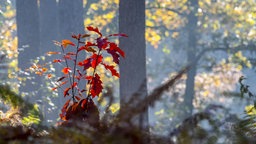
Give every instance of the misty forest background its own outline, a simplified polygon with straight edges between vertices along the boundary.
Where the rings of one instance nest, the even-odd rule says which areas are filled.
[[[172,87],[162,94],[160,99],[156,103],[140,116],[144,121],[139,123],[148,127],[151,133],[156,135],[167,136],[180,126],[183,122],[199,113],[208,112],[211,107],[215,110],[208,113],[214,121],[219,121],[218,132],[214,138],[216,143],[224,143],[231,142],[234,137],[226,133],[226,131],[234,131],[234,125],[246,118],[251,117],[250,126],[256,128],[254,119],[256,114],[254,107],[256,80],[255,73],[256,57],[256,0],[122,0],[65,0],[0,0],[0,80],[2,85],[8,85],[12,91],[19,95],[26,101],[33,104],[37,104],[41,115],[39,119],[28,119],[21,122],[31,124],[39,121],[44,126],[54,126],[59,119],[60,110],[65,101],[61,92],[51,90],[53,83],[45,77],[38,77],[26,70],[34,63],[38,64],[42,62],[51,60],[45,53],[58,49],[53,40],[60,41],[64,39],[70,39],[72,34],[84,33],[87,26],[98,27],[104,35],[115,33],[126,33],[129,38],[111,39],[119,42],[120,48],[126,52],[126,58],[121,60],[119,68],[120,74],[120,80],[114,78],[102,69],[104,87],[103,94],[95,100],[102,115],[104,107],[108,107],[106,97],[111,94],[115,99],[109,108],[114,116],[122,106],[134,93],[139,92],[139,99],[145,97],[156,88],[170,79],[186,66],[190,68],[180,77]],[[6,99],[1,98],[0,103],[0,119],[7,117],[7,113],[12,107],[6,103]],[[209,123],[202,120],[198,125],[207,132],[211,133]],[[60,76],[61,64],[57,67],[52,69],[56,78]],[[105,61],[111,61],[111,57],[106,57]],[[238,83],[242,75],[246,78]],[[244,86],[241,90],[241,82]],[[209,133],[208,138],[213,136]]]

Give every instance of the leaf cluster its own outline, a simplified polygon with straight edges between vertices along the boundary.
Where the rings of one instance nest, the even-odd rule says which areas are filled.
[[[60,64],[64,66],[61,71],[64,75],[56,80],[57,84],[52,90],[62,89],[64,97],[69,97],[68,99],[62,108],[60,118],[65,121],[71,118],[72,113],[87,112],[90,105],[94,106],[92,99],[97,96],[101,95],[103,88],[103,84],[100,75],[97,70],[97,67],[102,66],[114,76],[118,78],[121,77],[116,69],[116,65],[118,65],[121,57],[125,57],[124,51],[120,49],[116,43],[108,40],[113,36],[124,37],[128,36],[124,34],[112,34],[105,36],[101,33],[97,27],[88,26],[86,30],[94,34],[94,35],[88,34],[84,34],[72,35],[73,40],[77,42],[75,43],[68,39],[65,39],[60,42],[55,42],[61,49],[61,51],[51,51],[46,54],[51,55],[58,55],[61,57],[59,59],[55,59],[50,63],[56,63]],[[30,67],[30,70],[41,76],[48,72],[47,64],[42,65],[34,65]],[[112,58],[115,65],[111,65],[105,62],[103,58],[105,56],[104,53],[109,54]],[[48,73],[48,78],[51,79],[51,75],[52,74]],[[92,74],[88,72],[89,69],[92,70]],[[87,82],[87,87],[82,86]],[[79,57],[83,57],[83,60],[79,59]],[[96,38],[92,37],[96,35]]]

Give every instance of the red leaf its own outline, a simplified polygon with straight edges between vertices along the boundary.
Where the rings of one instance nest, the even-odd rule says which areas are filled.
[[[67,83],[69,81],[65,81],[63,82],[59,85],[59,87]]]
[[[85,51],[86,50],[88,52],[96,53],[95,52],[97,51],[95,50],[91,47],[86,47]]]
[[[90,83],[91,85],[90,93],[91,93],[93,99],[96,95],[97,96],[101,93],[103,88],[102,84],[102,80],[101,82],[99,75],[96,73],[94,77],[92,79]]]
[[[107,40],[109,39],[105,38],[103,40],[100,36],[98,39],[97,37],[97,45],[99,49],[106,49],[106,48],[108,45],[108,41]]]
[[[106,69],[111,71],[113,77],[114,76],[115,76],[119,78],[120,76],[118,72],[114,69],[115,66],[104,64],[103,64]]]
[[[120,49],[117,45],[118,44],[112,43],[110,43],[110,48],[108,49],[113,50],[114,50],[118,52],[122,57],[125,57],[125,55],[124,51]]]
[[[93,26],[88,26],[87,29],[89,31],[93,31],[99,34],[100,36],[101,38],[102,36],[102,35],[99,31],[97,27],[95,28],[91,27]]]
[[[87,46],[81,46],[78,50],[78,52],[82,50],[87,50],[85,51],[95,53],[97,51],[92,48],[93,47]]]
[[[67,100],[65,104],[64,104],[62,109],[66,110],[69,105],[70,101],[70,100],[71,99]]]
[[[74,97],[79,101],[81,98],[77,96]]]
[[[50,79],[52,76],[52,74],[48,74],[47,77],[48,78]]]
[[[57,80],[57,82],[61,81],[65,78],[67,77],[64,76],[62,77]]]
[[[85,46],[81,46],[80,48],[79,46],[78,52],[82,51],[80,50],[85,50]]]
[[[65,97],[70,94],[68,93],[71,88],[69,87],[65,89],[64,92],[64,97]]]
[[[63,60],[59,59],[55,59],[54,61],[53,59],[53,63],[58,63],[59,61],[59,63]]]
[[[115,36],[126,37],[129,37],[125,34],[121,33],[119,34],[111,34],[107,37]]]
[[[81,107],[84,108],[85,108],[86,102],[87,104],[87,99],[82,99],[81,102]]]
[[[78,75],[75,76],[76,79],[80,80],[82,76],[82,72],[81,74],[80,70],[77,69]]]
[[[72,60],[71,56],[69,55],[64,55],[64,59],[67,59]]]
[[[66,55],[76,55],[76,53],[72,52],[67,52]]]
[[[85,46],[89,47],[90,46],[97,46],[95,43],[87,42]]]
[[[120,57],[115,50],[107,49],[107,52],[112,55],[113,61],[117,64],[119,64],[119,57]]]
[[[68,67],[66,67],[62,69],[62,72],[65,74],[67,74],[72,70]]]
[[[80,70],[77,70],[77,71],[80,77],[81,75],[82,77],[82,72],[81,74]]]
[[[86,92],[86,91],[87,90],[83,89],[82,88],[81,93]]]
[[[91,58],[88,58],[83,61],[79,62],[78,61],[78,65],[82,67],[83,65],[84,69],[83,68],[84,71],[91,67]]]
[[[92,80],[93,76],[86,76],[85,79],[90,80]]]
[[[68,39],[64,39],[63,41],[62,39],[62,46],[65,48],[69,45],[75,46],[75,44],[69,40]]]
[[[52,91],[56,90],[58,87],[54,87],[53,89],[52,87]]]
[[[92,60],[91,64],[92,68],[96,68],[97,67],[99,63],[101,63],[103,58],[102,55],[93,54],[92,57],[91,55]]]
[[[79,104],[80,103],[75,102],[72,106],[72,109],[71,109],[73,112],[76,111]]]
[[[67,108],[68,108],[70,102],[70,98],[69,100],[67,100],[65,104],[63,106],[61,110],[60,118],[65,121],[67,120],[66,117]]]
[[[72,86],[72,88],[76,87],[77,86],[77,82],[74,82]]]
[[[81,35],[82,34],[77,34],[79,35],[72,35],[72,38],[77,39],[77,40],[80,39]]]

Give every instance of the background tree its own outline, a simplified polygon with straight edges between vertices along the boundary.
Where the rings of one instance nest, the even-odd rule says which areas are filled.
[[[83,21],[84,17],[83,12],[83,1],[81,0],[79,0],[76,2],[71,1],[67,0],[60,0],[58,5],[59,7],[59,13],[58,11],[59,19],[60,38],[61,39],[65,39],[70,38],[71,33],[75,34],[84,32],[84,26]]]
[[[124,108],[125,104],[129,101],[136,92],[139,92],[139,96],[136,97],[136,99],[141,99],[147,96],[146,73],[146,61],[145,28],[145,0],[132,1],[134,0],[126,0],[124,1],[120,1],[119,6],[119,33],[125,33],[130,37],[127,39],[120,39],[120,47],[125,51],[126,55],[126,59],[120,62],[120,89],[121,109]],[[146,128],[148,124],[148,116],[147,112],[140,115],[136,123],[142,127],[142,128]]]
[[[22,81],[20,84],[20,93],[23,95],[33,92],[37,92],[34,90],[39,90],[42,83],[40,79],[41,78],[36,78],[32,76],[30,76],[33,80],[34,81],[30,81],[25,77],[27,74],[21,71],[27,69],[31,64],[31,60],[36,60],[38,56],[41,56],[39,48],[40,41],[39,20],[39,12],[38,8],[37,1],[31,0],[25,0],[23,1],[16,1],[16,13],[17,25],[18,47],[19,54],[18,59],[18,67],[20,68],[21,72],[20,79],[25,80],[25,82]],[[41,98],[40,93],[36,93],[37,98],[35,98],[29,97],[30,100]]]
[[[189,65],[190,63],[190,68],[187,73],[186,87],[184,97],[185,114],[185,118],[190,116],[192,115],[194,94],[195,93],[194,89],[195,85],[196,67],[196,63],[197,41],[197,22],[198,22],[196,14],[197,14],[198,8],[198,0],[189,0],[187,5],[190,12],[189,13],[187,18],[188,22],[187,21],[186,29],[188,34],[188,38],[187,53],[187,60]]]
[[[1,11],[0,16],[0,32],[2,37],[0,37],[0,44],[1,50],[0,55],[0,80],[2,80],[2,83],[12,83],[10,82],[13,81],[8,78],[12,76],[7,73],[12,70],[15,71],[17,70],[17,45],[16,47],[17,42],[16,31],[15,14],[15,10],[13,5],[13,1],[1,1],[0,6]],[[13,85],[14,87],[12,88],[17,89],[17,85]]]
[[[40,12],[39,10],[40,16],[40,52],[41,56],[45,56],[45,54],[49,51],[55,51],[56,46],[54,45],[53,40],[58,40],[59,33],[58,22],[58,9],[56,0],[40,0]],[[45,120],[56,120],[58,117],[57,113],[59,112],[58,108],[60,108],[61,104],[58,96],[56,96],[51,92],[50,91],[50,85],[48,81],[47,81],[45,77],[42,77],[43,82],[45,90],[44,88],[42,91],[42,108],[44,115]],[[49,57],[45,57],[46,61],[50,61]],[[57,68],[55,72],[60,72]]]

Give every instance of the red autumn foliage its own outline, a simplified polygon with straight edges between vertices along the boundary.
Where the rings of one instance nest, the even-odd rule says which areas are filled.
[[[107,69],[111,71],[112,76],[115,76],[119,78],[120,77],[119,73],[115,70],[115,66],[109,65],[102,63],[104,65],[105,69]]]
[[[103,84],[100,76],[97,72],[97,66],[103,66],[106,70],[111,72],[112,76],[120,77],[120,76],[114,65],[109,65],[104,62],[103,55],[104,52],[111,55],[115,63],[119,65],[120,57],[125,57],[125,53],[118,47],[116,43],[109,41],[109,37],[115,36],[120,37],[127,37],[127,34],[111,34],[104,37],[97,27],[87,26],[87,31],[95,33],[99,36],[92,41],[86,40],[86,38],[90,37],[90,34],[80,34],[70,36],[76,41],[76,44],[70,40],[65,39],[60,42],[55,42],[56,45],[61,47],[61,52],[50,51],[46,54],[49,56],[59,54],[61,58],[57,59],[53,59],[52,63],[59,63],[66,66],[61,70],[64,75],[55,81],[59,84],[51,90],[55,90],[59,88],[63,91],[63,96],[69,98],[63,106],[61,111],[60,118],[65,121],[72,119],[83,119],[85,118],[84,114],[94,110],[92,109],[97,109],[92,99],[97,96],[99,96],[103,89]],[[41,75],[47,72],[47,69],[42,66],[34,66],[32,69],[41,68],[35,72]],[[89,85],[89,89],[85,89],[84,87],[80,88],[78,83],[86,83]],[[82,60],[78,60],[78,55],[83,55],[81,54],[87,53],[87,57]],[[93,74],[89,74],[85,71],[90,68],[94,69],[93,70]],[[71,49],[67,48],[70,46],[74,48]],[[68,51],[65,49],[69,49]]]
[[[91,57],[92,59],[91,65],[93,69],[94,68],[95,69],[102,61],[103,58],[102,55],[93,54]]]
[[[64,74],[68,74],[69,73],[71,69],[68,67],[66,67],[62,69],[62,71]]]
[[[94,98],[94,97],[99,95],[102,91],[103,88],[101,79],[100,78],[98,74],[96,73],[95,75],[91,80],[89,84],[91,85],[90,93],[91,93],[92,98]]]

